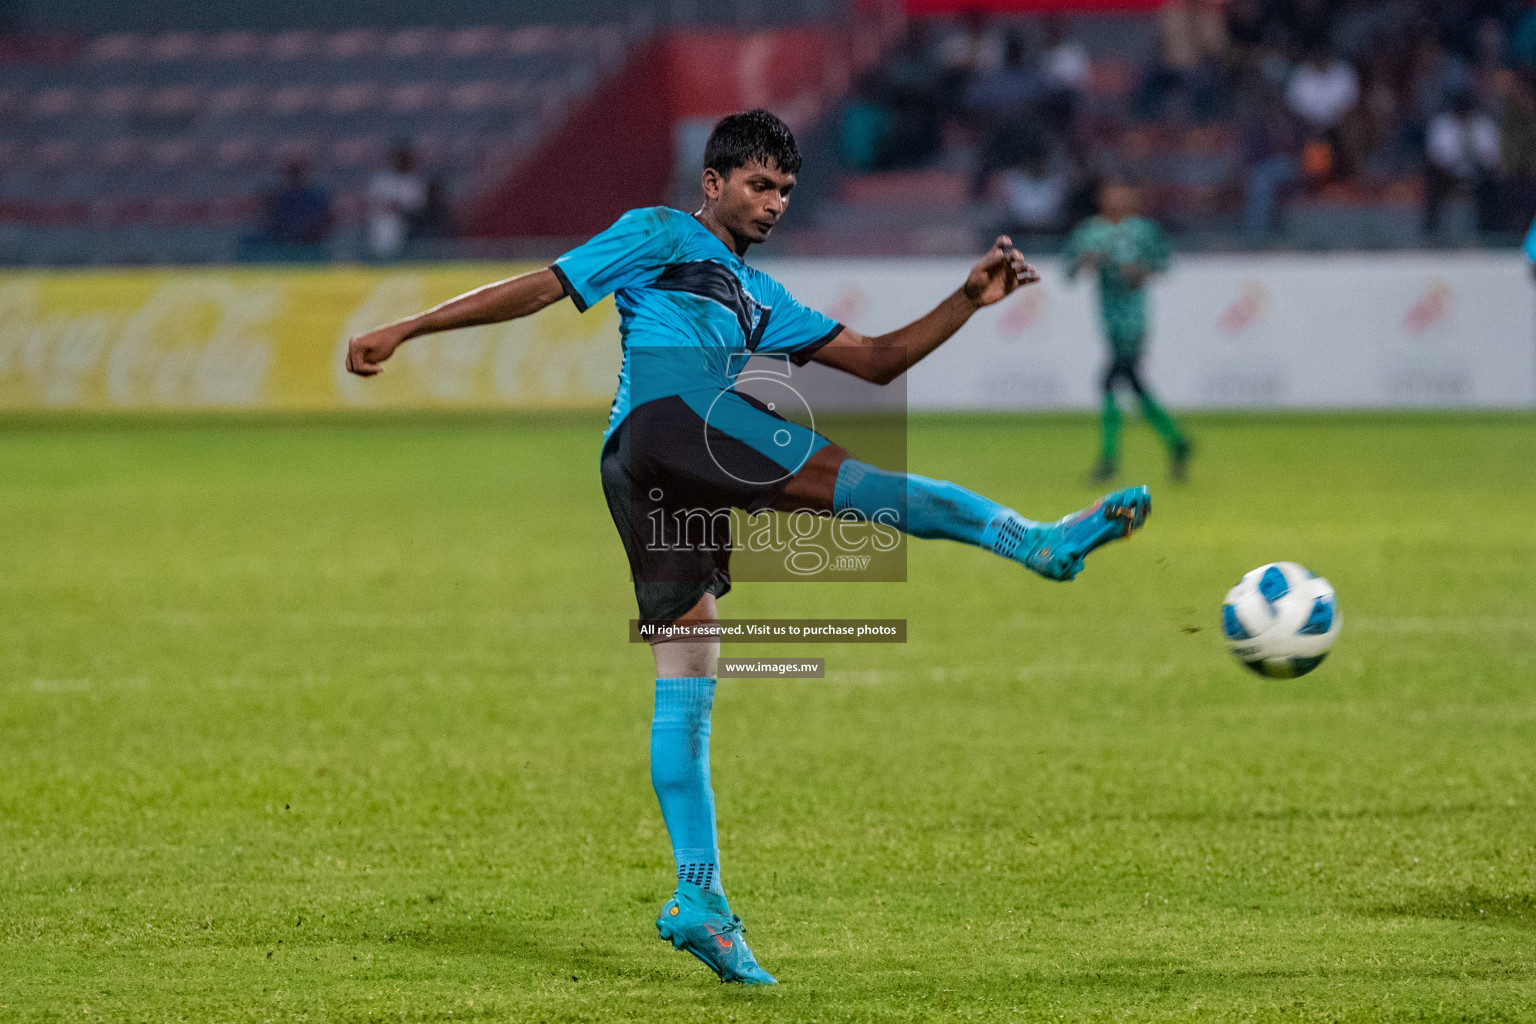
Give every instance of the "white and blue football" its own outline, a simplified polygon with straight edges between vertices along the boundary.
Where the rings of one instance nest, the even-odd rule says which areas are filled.
[[[1329,582],[1294,562],[1276,562],[1251,570],[1227,593],[1222,610],[1223,631],[1232,654],[1252,671],[1271,678],[1294,678],[1312,671],[1323,661],[1339,634],[1341,621],[1334,591]]]

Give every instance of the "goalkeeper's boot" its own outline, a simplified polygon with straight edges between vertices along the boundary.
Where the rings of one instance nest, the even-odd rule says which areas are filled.
[[[1150,497],[1147,487],[1141,486],[1113,492],[1088,508],[1032,530],[1019,559],[1024,565],[1046,578],[1070,582],[1081,570],[1086,556],[1105,543],[1128,536],[1143,525],[1150,511]]]
[[[776,980],[759,966],[743,938],[744,928],[740,918],[731,911],[724,897],[695,884],[679,881],[674,896],[665,903],[656,923],[660,937],[678,949],[691,953],[717,974],[722,982],[748,984],[776,984]]]

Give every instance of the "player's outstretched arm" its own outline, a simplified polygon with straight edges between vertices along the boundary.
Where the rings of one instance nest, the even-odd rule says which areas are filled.
[[[999,301],[1021,286],[1039,281],[1039,273],[1026,261],[1007,236],[999,236],[992,248],[971,270],[964,284],[929,313],[900,329],[872,338],[847,329],[815,353],[813,360],[881,385],[894,380],[957,332],[976,310]]]
[[[502,322],[533,314],[561,299],[565,293],[559,280],[550,269],[545,268],[478,288],[418,314],[352,339],[348,346],[346,366],[351,373],[366,377],[380,373],[383,364],[403,342],[418,336],[466,327]]]

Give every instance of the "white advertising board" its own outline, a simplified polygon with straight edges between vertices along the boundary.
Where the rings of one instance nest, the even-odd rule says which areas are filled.
[[[1147,381],[1170,403],[1183,408],[1304,408],[1529,407],[1536,404],[1536,288],[1527,263],[1515,253],[1231,256],[1183,257],[1150,288],[1151,325],[1145,367]],[[1106,355],[1090,276],[1068,283],[1057,264],[1041,263],[1042,282],[979,314],[961,333],[912,371],[908,384],[908,405],[915,409],[1063,409],[1096,407]],[[964,278],[969,264],[955,260],[789,260],[764,265],[800,299],[869,334],[892,329],[927,311]]]

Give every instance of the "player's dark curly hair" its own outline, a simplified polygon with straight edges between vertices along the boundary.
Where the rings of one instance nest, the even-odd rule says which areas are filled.
[[[769,111],[760,108],[726,116],[715,125],[705,147],[704,166],[728,177],[731,171],[754,161],[777,164],[780,171],[789,174],[797,174],[801,166],[802,158],[792,132],[785,123]]]

